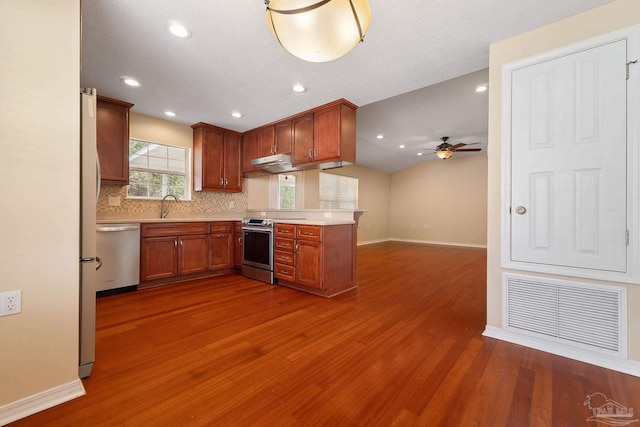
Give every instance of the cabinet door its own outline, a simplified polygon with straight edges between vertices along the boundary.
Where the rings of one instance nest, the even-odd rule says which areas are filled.
[[[316,111],[314,115],[314,161],[328,160],[340,157],[341,137],[340,129],[341,121],[341,105],[337,105]]]
[[[293,164],[305,163],[313,161],[314,137],[314,114],[308,114],[292,120],[293,156]]]
[[[233,268],[234,266],[234,250],[233,233],[227,231],[223,232],[213,231],[210,237],[210,270]]]
[[[297,283],[318,288],[322,288],[322,283],[321,278],[323,273],[322,268],[322,242],[298,240],[297,247],[296,259]]]
[[[208,235],[191,235],[187,236],[180,236],[178,239],[178,275],[204,272],[208,270],[208,260],[209,242]]]
[[[291,120],[287,120],[276,124],[275,127],[275,145],[274,150],[276,154],[291,154],[292,150],[292,124]]]
[[[140,282],[157,279],[173,277],[177,275],[177,237],[154,237],[152,238],[145,238],[141,239],[141,249],[140,258],[141,262],[140,277]]]
[[[258,171],[259,169],[251,165],[251,160],[255,159],[260,157],[259,136],[258,129],[255,129],[244,134],[242,138],[242,171],[246,173],[247,172],[251,172]]]
[[[269,125],[271,126],[266,126],[259,129],[260,141],[259,146],[260,148],[259,157],[265,157],[270,156],[275,154],[274,150],[275,140],[275,129],[273,125]]]
[[[224,132],[216,129],[205,129],[204,135],[202,155],[202,190],[213,189],[221,189],[224,185],[223,179],[224,170],[223,166],[224,158]]]
[[[234,132],[225,132],[224,136],[225,140],[224,149],[224,188],[229,191],[233,191],[242,192],[241,158],[241,135]]]
[[[193,187],[194,191],[200,191],[204,190],[215,191],[223,188],[224,183],[223,179],[224,149],[224,131],[225,130],[201,123],[192,126],[194,129],[193,152]]]
[[[98,96],[97,101],[97,120],[96,124],[97,144],[101,167],[101,176],[102,182],[107,184],[128,185],[129,177],[129,110],[133,104]]]

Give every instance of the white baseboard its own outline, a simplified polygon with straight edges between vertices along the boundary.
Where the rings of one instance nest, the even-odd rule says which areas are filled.
[[[386,239],[372,240],[360,242],[357,243],[357,246],[360,246],[373,244],[387,242],[393,240],[388,238]]]
[[[626,359],[605,356],[588,352],[588,351],[562,345],[563,344],[549,342],[543,339],[523,335],[516,332],[506,330],[498,327],[486,326],[483,335],[488,337],[497,339],[532,348],[549,353],[613,370],[635,376],[640,378],[640,362]]]
[[[466,247],[477,248],[482,248],[486,249],[487,247],[486,245],[482,245],[467,243],[446,242],[434,241],[417,240],[409,239],[391,238],[388,240],[393,241],[404,242],[408,243],[427,244],[437,245],[450,246]]]
[[[60,404],[76,398],[86,394],[85,390],[80,379],[73,381],[27,397],[0,407],[0,426],[2,426]]]
[[[374,244],[393,241],[409,243],[438,245],[449,246],[467,247],[476,248],[481,248],[485,249],[488,247],[485,245],[481,245],[465,243],[441,242],[434,241],[414,240],[410,239],[390,238],[385,238],[387,239],[382,239],[365,241],[356,243],[358,247],[359,246]]]

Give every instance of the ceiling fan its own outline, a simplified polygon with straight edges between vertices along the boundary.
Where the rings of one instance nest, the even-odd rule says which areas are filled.
[[[456,152],[474,152],[481,151],[481,148],[461,148],[469,145],[475,145],[480,143],[476,142],[468,144],[464,143],[460,143],[453,145],[447,142],[450,137],[446,136],[441,138],[442,143],[436,147],[436,148],[433,152],[428,154],[434,154],[440,158],[444,160],[449,158]]]

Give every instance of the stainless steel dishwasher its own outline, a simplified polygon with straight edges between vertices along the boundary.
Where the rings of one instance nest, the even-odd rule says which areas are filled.
[[[97,285],[98,295],[111,293],[115,290],[123,291],[136,288],[139,282],[140,246],[140,223],[120,223],[118,224],[97,224],[96,228],[97,234],[96,238],[97,254],[102,262],[102,266],[97,272]]]

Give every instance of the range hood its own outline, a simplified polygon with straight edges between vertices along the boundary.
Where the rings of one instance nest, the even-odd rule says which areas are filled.
[[[252,166],[256,167],[274,174],[286,172],[291,172],[299,170],[299,169],[293,167],[292,163],[291,156],[286,154],[278,154],[270,156],[264,157],[251,160]]]
[[[329,162],[308,164],[303,166],[293,166],[291,156],[287,154],[277,154],[270,156],[264,157],[251,160],[251,164],[255,167],[269,173],[274,174],[293,172],[306,170],[319,169],[325,170],[329,169],[338,168],[351,164],[350,162],[343,161],[341,160]]]

